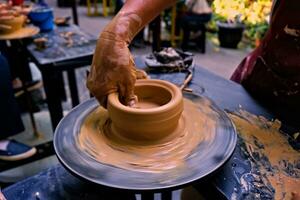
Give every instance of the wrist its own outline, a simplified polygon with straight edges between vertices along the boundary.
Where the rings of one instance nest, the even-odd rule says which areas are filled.
[[[119,40],[124,41],[128,43],[130,43],[136,34],[141,30],[142,26],[142,21],[140,17],[137,14],[133,13],[127,13],[119,12],[113,19],[105,28],[102,33],[101,36],[104,34],[109,36],[110,37],[114,37],[115,40]]]

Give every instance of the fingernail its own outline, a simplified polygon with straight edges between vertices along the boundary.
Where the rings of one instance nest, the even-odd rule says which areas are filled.
[[[130,107],[134,107],[134,106],[136,102],[135,100],[130,100],[128,103],[129,108]]]

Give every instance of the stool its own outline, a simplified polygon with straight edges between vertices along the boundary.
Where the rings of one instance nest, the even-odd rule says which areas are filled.
[[[90,16],[95,16],[99,15],[98,10],[98,4],[97,6],[98,0],[88,0],[86,1],[87,7],[87,15]],[[102,0],[103,12],[103,16],[106,17],[107,17],[110,11],[110,14],[113,10],[114,5],[114,1],[113,0],[109,0],[109,7],[108,4],[108,0]],[[95,7],[94,8],[94,12],[92,15],[91,10],[91,6]],[[109,11],[107,10],[110,9]]]
[[[188,47],[188,43],[190,39],[190,32],[193,31],[200,31],[201,35],[198,37],[196,39],[197,46],[201,49],[201,53],[205,53],[206,30],[206,23],[208,23],[213,15],[210,13],[197,14],[193,13],[186,13],[186,14],[182,16],[180,20],[181,24],[181,28],[182,28],[184,33],[183,35],[183,39],[182,46],[183,50],[187,49]]]
[[[198,46],[201,50],[201,54],[202,52],[204,55],[206,48],[206,27],[204,23],[198,23],[192,24],[192,23],[184,26],[183,31],[183,37],[182,44],[181,46],[184,51],[188,49],[189,45],[188,44],[190,40],[190,34],[193,30],[193,32],[197,32],[199,31],[201,32],[200,37],[199,35],[196,39],[197,48]]]
[[[176,24],[177,10],[177,6],[176,4],[172,7],[171,12],[171,34],[170,38],[171,42],[171,44],[174,48],[176,45],[176,40],[182,40],[182,31],[180,31],[180,35],[176,35]]]
[[[24,84],[20,89],[19,91],[15,92],[15,97],[17,97],[23,94],[25,95],[25,101],[29,114],[30,120],[34,135],[37,138],[41,137],[41,133],[38,130],[34,116],[34,111],[35,113],[33,106],[33,101],[30,92],[34,90],[42,87],[43,85],[42,81],[37,81],[39,82],[32,82],[32,84],[24,82],[23,84]]]

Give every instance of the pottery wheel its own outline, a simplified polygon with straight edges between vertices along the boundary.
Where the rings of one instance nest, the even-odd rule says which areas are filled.
[[[206,98],[197,96],[192,94],[184,94],[185,102],[184,100],[185,107],[183,113],[184,122],[191,125],[187,139],[191,137],[198,138],[199,142],[191,148],[181,161],[178,165],[173,165],[169,168],[161,167],[161,170],[156,170],[155,166],[146,168],[142,166],[126,165],[126,163],[130,157],[122,156],[116,162],[112,162],[108,155],[102,161],[96,160],[95,155],[109,153],[106,149],[105,143],[96,143],[102,145],[103,152],[101,152],[101,147],[98,146],[97,151],[93,153],[85,150],[79,145],[78,141],[81,136],[82,125],[99,109],[99,104],[95,99],[91,99],[81,104],[72,110],[60,123],[55,131],[54,140],[54,147],[57,155],[62,164],[75,175],[97,184],[103,185],[115,188],[135,190],[153,190],[177,187],[200,179],[210,174],[219,168],[229,159],[232,154],[236,144],[237,137],[235,129],[231,121],[225,113],[212,102]],[[152,163],[164,163],[164,154],[154,159]],[[206,119],[202,122],[203,126],[194,126],[199,119]],[[191,141],[187,141],[183,146],[178,147],[182,149],[186,146],[190,149]],[[207,122],[213,122],[208,127]],[[193,114],[190,112],[193,107]]]
[[[27,26],[29,27],[24,27],[19,30],[16,31],[12,33],[2,34],[0,34],[0,40],[9,40],[18,39],[22,39],[26,38],[31,37],[39,33],[40,31],[41,30],[37,27],[31,26]]]

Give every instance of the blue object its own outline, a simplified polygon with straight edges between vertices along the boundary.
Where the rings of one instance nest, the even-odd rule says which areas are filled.
[[[48,4],[44,1],[46,0],[38,0],[38,5],[46,7],[48,7]]]
[[[53,9],[48,7],[38,7],[34,9],[29,13],[29,18],[34,25],[39,27],[42,32],[45,32],[53,30],[54,26],[54,20],[53,13]]]
[[[107,200],[132,200],[136,198],[132,192],[103,187],[85,182],[73,176],[68,172],[59,164],[57,164],[42,172],[36,175],[21,181],[4,189],[3,193],[7,200],[62,200],[66,199],[73,200],[100,200],[98,199]]]
[[[8,62],[4,56],[4,54],[9,55],[9,52],[4,50],[8,50],[4,44],[4,40],[0,45],[1,52],[0,57],[0,119],[1,123],[0,130],[0,140],[5,139],[18,133],[22,132],[24,129],[17,103],[12,86],[10,69],[11,69],[8,63]]]
[[[18,142],[14,140],[10,140],[7,146],[6,150],[0,150],[0,159],[7,160],[18,160],[23,159],[29,157],[35,153],[34,148],[28,146],[24,144]]]

